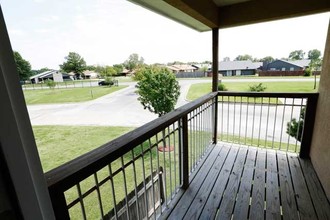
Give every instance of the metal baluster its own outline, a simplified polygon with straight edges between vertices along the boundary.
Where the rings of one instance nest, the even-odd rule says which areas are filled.
[[[236,111],[236,96],[234,96],[234,108],[233,123],[233,128],[232,139],[232,143],[235,143],[235,125]]]
[[[241,139],[240,141],[241,137],[241,127],[242,113],[242,96],[240,96],[240,110],[239,125],[239,138],[238,136],[239,140],[238,141],[239,145],[241,145]]]
[[[173,197],[172,186],[172,165],[170,148],[171,148],[171,141],[170,136],[171,136],[169,127],[167,127],[168,135],[168,143],[169,147],[168,145],[169,149],[168,151],[169,163],[169,169],[170,173],[169,171],[170,181],[170,188],[171,198]]]
[[[86,213],[85,209],[82,195],[80,185],[80,183],[78,183],[76,184],[79,198],[79,201],[81,205],[81,207],[83,218],[85,220],[87,219],[86,214]]]
[[[264,145],[265,149],[267,147],[267,143],[268,129],[269,116],[270,104],[270,97],[268,97],[268,103],[267,116],[266,127],[265,142],[265,147]]]
[[[127,187],[127,183],[126,179],[125,168],[123,156],[121,156],[121,161],[122,167],[121,167],[123,175],[124,188],[125,196],[125,201],[126,211],[126,215],[127,219],[130,219],[129,210],[128,198]]]
[[[280,140],[280,144],[279,148],[281,151],[282,145],[283,130],[284,120],[285,114],[286,102],[287,98],[285,98],[284,103],[283,109],[282,122],[281,129]]]
[[[247,104],[246,109],[247,107],[246,112],[246,121],[245,132],[245,136],[244,145],[246,145],[247,141],[246,143],[247,139],[247,135],[248,123],[249,113],[248,115],[249,109],[249,97],[247,97]]]
[[[256,101],[256,97],[254,97],[253,110],[253,114],[252,125],[252,129],[251,142],[251,146],[253,146],[254,135],[254,131],[255,119],[255,111]]]
[[[138,203],[139,199],[137,185],[136,169],[135,163],[136,159],[135,158],[134,152],[135,151],[131,150],[132,158],[132,163],[134,178],[134,182],[135,190],[134,188],[136,199],[136,213],[138,217],[138,220],[140,219],[140,215],[139,202]]]
[[[166,160],[165,153],[164,149],[162,153],[163,155],[163,171],[164,177],[165,189],[164,187],[165,191],[165,203],[167,207],[168,204],[168,199],[167,201],[168,196],[167,185],[167,171]],[[166,130],[162,130],[162,138],[163,146],[166,146],[165,133],[164,135],[165,131]]]
[[[116,204],[116,197],[115,195],[114,184],[112,170],[111,164],[108,165],[109,169],[110,179],[112,194],[113,194],[113,199],[114,209],[115,215],[115,219],[118,219],[118,214]]]
[[[259,128],[258,141],[257,145],[259,148],[260,142],[261,127],[262,116],[263,108],[263,97],[261,97],[261,106],[260,115]]]
[[[97,174],[98,173],[94,173],[94,178],[96,186],[96,188],[98,199],[99,204],[100,208],[100,212],[102,217],[104,216],[104,213],[102,203],[100,190],[99,185]]]
[[[158,146],[159,140],[158,141],[158,136],[157,134],[155,135],[156,141],[156,149],[157,165],[157,174],[160,175],[160,172],[163,172],[163,170],[160,170],[160,163]],[[161,187],[162,183],[160,181],[162,180],[159,180],[158,183],[158,195],[161,200],[162,198],[161,193],[162,195],[161,190],[162,188]],[[163,211],[162,207],[160,204],[160,215]],[[161,201],[161,205],[163,202],[165,201]]]
[[[146,183],[145,166],[144,158],[145,156],[145,152],[143,147],[143,143],[140,144],[141,149],[141,153],[142,157],[141,158],[142,166],[143,182],[144,191],[145,197],[144,197],[146,208],[146,215],[148,219],[149,204],[148,206],[148,197]]]
[[[274,145],[275,131],[276,125],[277,113],[278,101],[278,97],[276,97],[275,113],[274,124],[273,132],[272,143],[272,149],[274,149]]]
[[[292,106],[291,110],[290,121],[291,123],[293,116],[293,112],[295,104],[295,98],[293,98],[293,102],[291,108]],[[289,149],[290,137],[291,130],[291,126],[289,126],[289,131],[287,145],[286,151],[290,150]]]
[[[295,151],[296,153],[297,151],[297,146],[299,133],[300,127],[300,123],[298,123],[297,133],[296,136]],[[302,109],[306,107],[303,105],[304,98],[301,98],[300,110],[299,112],[298,119],[299,119],[302,112]],[[300,142],[299,148],[301,147],[301,143]]]
[[[150,138],[148,139],[150,154],[150,172],[152,188],[153,204],[153,211],[154,219],[156,219],[156,209],[155,204],[156,206],[155,202],[156,204],[155,193],[154,182],[153,178],[154,180],[153,173],[153,167],[152,150],[152,144]],[[158,176],[158,173],[157,174]],[[158,180],[159,182],[159,179]]]

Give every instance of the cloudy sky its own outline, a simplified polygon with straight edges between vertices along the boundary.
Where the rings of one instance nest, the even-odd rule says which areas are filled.
[[[33,70],[45,67],[57,69],[59,64],[63,63],[65,56],[71,51],[77,52],[86,59],[87,64],[111,65],[124,62],[130,54],[137,53],[144,57],[146,63],[165,63],[173,61],[200,61],[211,60],[211,32],[200,33],[124,0],[0,0],[1,5],[13,49],[21,53],[23,57],[31,63]],[[316,15],[227,29],[220,30],[220,60],[227,56],[232,59],[241,54],[249,54],[254,57],[261,58],[269,55],[278,58],[287,57],[291,51],[301,49],[307,52],[312,49],[319,49],[323,53],[330,13]]]

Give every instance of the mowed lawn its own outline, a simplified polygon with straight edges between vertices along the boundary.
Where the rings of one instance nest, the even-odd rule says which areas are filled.
[[[318,90],[318,81],[317,83],[317,87],[315,90],[313,89],[314,85],[313,81],[308,82],[300,81],[293,81],[289,82],[261,82],[262,84],[268,88],[264,91],[267,92],[317,92]],[[187,95],[187,99],[189,100],[193,100],[198,98],[210,92],[211,92],[211,83],[200,83],[196,84],[192,84]],[[223,84],[225,85],[229,92],[230,91],[234,91],[249,92],[249,86],[252,85],[259,84],[259,82],[224,82]]]
[[[127,87],[128,86],[116,86],[110,87],[104,86],[106,87],[93,87],[79,88],[61,89],[29,90],[24,90],[24,95],[26,104],[41,104],[58,103],[62,103],[79,102],[92,100],[111,93]]]
[[[39,154],[44,172],[46,172],[96,148],[134,129],[131,127],[113,127],[91,126],[33,126],[34,133]]]

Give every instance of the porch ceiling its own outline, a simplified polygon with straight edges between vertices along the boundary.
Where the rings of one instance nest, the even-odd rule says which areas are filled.
[[[205,0],[201,1],[189,0],[128,0],[146,8],[185,25],[199,31],[208,31],[214,28],[224,28],[275,20],[324,12],[330,11],[330,0],[278,0],[274,1],[264,0]]]

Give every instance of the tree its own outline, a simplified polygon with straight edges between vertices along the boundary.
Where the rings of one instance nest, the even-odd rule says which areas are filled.
[[[251,60],[252,62],[253,58],[251,55],[246,54],[244,55],[239,55],[235,58],[235,62],[236,61]]]
[[[308,59],[312,60],[310,61],[319,60],[321,56],[321,52],[319,50],[315,49],[308,51]]]
[[[139,57],[139,55],[135,53],[134,53],[129,56],[129,57],[124,63],[125,68],[131,71],[135,69],[144,64],[144,59],[143,57]]]
[[[289,122],[287,124],[287,128],[286,133],[299,141],[303,140],[302,139],[302,133],[304,124],[305,112],[305,108],[302,108],[300,114],[299,119],[294,118]]]
[[[289,57],[289,59],[294,60],[300,60],[304,59],[305,52],[302,51],[304,50],[297,50],[290,52]]]
[[[30,63],[26,60],[22,58],[22,57],[19,53],[19,52],[14,51],[13,53],[15,62],[16,64],[17,71],[19,75],[20,80],[25,80],[29,79],[29,78],[32,74],[31,67]]]
[[[266,62],[270,63],[274,61],[275,59],[271,56],[267,56],[265,57],[261,59],[260,58],[260,62]]]
[[[110,66],[106,66],[101,70],[100,75],[103,77],[111,77],[115,75],[117,73],[114,67]]]
[[[77,78],[80,78],[80,76],[86,68],[86,63],[84,59],[77,53],[73,52],[69,52],[68,56],[65,57],[65,61],[60,67],[62,70],[68,73],[70,72],[74,72]]]
[[[312,88],[316,89],[316,72],[314,71],[320,70],[322,63],[321,56],[321,52],[319,50],[315,49],[308,51],[308,57],[311,61],[309,66],[311,73],[314,73],[314,87]]]
[[[115,70],[117,75],[123,72],[124,66],[121,64],[114,64],[113,67]]]
[[[230,61],[230,57],[225,57],[224,56],[223,61],[226,62]]]
[[[142,79],[138,81],[136,86],[139,96],[138,100],[140,101],[144,108],[152,112],[161,116],[173,110],[174,109],[180,94],[180,87],[174,75],[169,69],[152,66],[153,67],[145,67]]]
[[[53,80],[49,79],[48,78],[45,82],[47,86],[51,89],[54,89],[56,85],[56,84]]]

